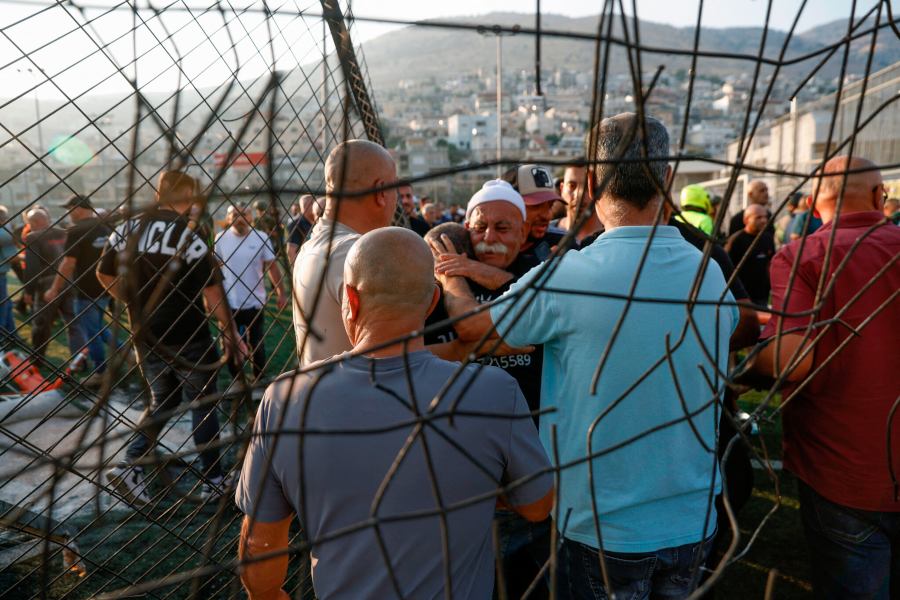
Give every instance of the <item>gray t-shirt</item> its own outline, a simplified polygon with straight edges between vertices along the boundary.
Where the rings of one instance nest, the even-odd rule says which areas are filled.
[[[257,522],[275,522],[296,513],[312,544],[313,578],[317,598],[391,598],[396,596],[371,520],[375,517],[400,590],[406,598],[443,598],[445,582],[439,505],[446,507],[453,597],[490,598],[494,575],[491,527],[497,488],[516,481],[506,496],[516,507],[541,500],[553,486],[548,461],[516,381],[500,369],[469,364],[439,402],[424,433],[441,501],[436,500],[421,437],[417,437],[407,453],[402,452],[417,427],[403,356],[378,359],[356,357],[300,375],[282,377],[269,387],[260,406],[236,494],[237,507]],[[408,354],[409,379],[418,411],[423,415],[460,365],[438,359],[427,350]],[[452,427],[445,415],[461,393]],[[398,457],[402,457],[391,479],[388,474]],[[374,503],[382,485],[385,490],[379,504]]]

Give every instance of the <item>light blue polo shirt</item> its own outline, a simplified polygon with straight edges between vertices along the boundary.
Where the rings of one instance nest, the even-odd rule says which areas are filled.
[[[584,250],[567,252],[558,262],[538,266],[518,281],[491,310],[491,315],[505,341],[514,346],[544,344],[541,408],[555,407],[555,412],[540,416],[540,436],[552,460],[551,426],[556,425],[561,480],[559,528],[566,538],[598,548],[587,458],[589,429],[595,422],[591,450],[596,504],[604,550],[639,554],[701,541],[707,515],[707,537],[714,532],[716,512],[709,504],[711,483],[715,477],[715,494],[721,489],[715,450],[718,393],[724,388],[721,373],[727,370],[728,340],[739,318],[736,306],[694,305],[691,312],[696,329],[688,327],[686,300],[700,270],[702,254],[669,225],[656,230],[633,297],[640,299],[673,300],[677,303],[633,301],[615,341],[612,333],[623,312],[641,257],[650,237],[651,227],[620,227],[605,233]],[[734,302],[718,266],[710,260],[702,277],[698,300]],[[593,395],[589,389],[600,359],[608,347],[612,347]],[[692,414],[693,428],[687,421],[672,373],[673,367],[686,408]],[[666,335],[672,348],[671,367],[666,358]],[[541,291],[521,291],[531,284],[543,284]]]

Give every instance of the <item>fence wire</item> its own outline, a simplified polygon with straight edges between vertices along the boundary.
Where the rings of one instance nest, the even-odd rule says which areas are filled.
[[[542,28],[539,1],[533,28],[446,21],[419,22],[355,15],[335,0],[249,4],[31,2],[3,1],[0,74],[11,83],[0,106],[0,152],[6,159],[0,174],[0,197],[8,210],[5,227],[17,245],[2,263],[13,313],[12,329],[4,330],[0,412],[0,598],[242,598],[237,548],[242,518],[226,482],[240,471],[259,397],[274,375],[305,372],[319,382],[329,370],[299,366],[291,303],[269,296],[260,316],[266,356],[257,364],[229,366],[216,350],[223,332],[216,330],[207,347],[171,357],[198,392],[161,415],[157,449],[141,462],[150,484],[149,502],[135,509],[103,475],[122,460],[154,386],[163,386],[147,360],[164,350],[156,332],[108,296],[75,294],[84,281],[55,256],[48,258],[30,230],[55,231],[64,227],[69,210],[58,206],[75,194],[86,199],[107,236],[114,231],[144,233],[135,217],[151,206],[161,172],[178,170],[192,175],[202,186],[189,227],[209,243],[230,209],[259,210],[254,226],[268,233],[272,281],[293,290],[285,217],[300,195],[325,196],[324,163],[331,149],[347,139],[367,139],[383,145],[385,137],[361,48],[353,42],[356,21],[535,37],[535,81],[542,81],[541,39],[594,44],[594,65],[578,65],[593,78],[588,148],[596,147],[595,126],[606,116],[612,51],[625,52],[635,112],[650,115],[666,61],[687,56],[691,64],[679,131],[674,130],[669,160],[676,175],[683,164],[702,162],[721,166],[728,174],[719,184],[726,207],[751,177],[774,175],[793,179],[795,192],[818,185],[812,171],[762,167],[747,158],[777,85],[792,65],[808,67],[798,92],[829,59],[841,62],[821,165],[839,154],[853,154],[857,135],[880,116],[896,110],[897,92],[864,112],[860,101],[851,127],[837,119],[852,44],[865,44],[868,56],[859,94],[863,98],[880,39],[900,36],[889,0],[849,19],[844,36],[801,56],[786,52],[808,3],[802,2],[776,56],[767,53],[771,0],[757,54],[701,50],[702,1],[692,49],[643,45],[639,20],[628,19],[622,2],[603,1],[593,34]],[[594,460],[696,416],[710,406],[737,434],[706,450],[710,457],[708,515],[721,479],[717,465],[743,447],[776,489],[768,512],[756,522],[739,524],[724,485],[723,505],[730,528],[713,563],[693,565],[697,598],[728,575],[760,538],[781,506],[780,474],[756,428],[771,429],[782,411],[816,374],[812,373],[783,399],[776,380],[744,419],[738,419],[723,398],[760,347],[735,357],[727,371],[706,373],[710,395],[691,410],[682,396],[683,415],[617,444],[596,446],[594,432],[612,408],[596,411],[585,457],[559,464],[556,429],[550,432],[558,493],[552,519],[564,533],[562,473],[587,466],[585,486],[596,487]],[[699,61],[743,60],[754,72],[734,160],[697,156],[687,151]],[[379,533],[388,523],[434,515],[440,520],[446,597],[453,597],[447,518],[455,512],[529,484],[528,480],[498,483],[489,494],[446,504],[431,458],[426,458],[435,507],[405,517],[383,518],[376,511],[396,475],[394,467],[385,475],[370,519],[329,535],[329,539],[374,529],[385,566],[400,597],[394,563]],[[601,388],[630,306],[651,303],[684,305],[686,320],[655,365],[678,377],[671,357],[687,336],[701,337],[693,314],[708,304],[698,298],[716,240],[707,238],[690,297],[675,301],[638,295],[649,240],[626,295],[595,294],[622,302],[622,313],[587,386]],[[463,395],[434,398],[430,412],[419,413],[407,361],[408,391],[391,393],[411,409],[408,422],[396,424],[410,435],[395,459],[395,466],[442,431],[434,423],[460,416],[492,418],[459,408]],[[807,355],[836,327],[858,334],[883,311],[897,311],[896,292],[854,327],[841,318],[818,320],[819,308],[853,251],[830,270],[832,235],[810,325],[803,332]],[[534,297],[530,290],[577,295],[585,292],[547,287],[585,217],[570,230],[527,287],[504,303],[506,317],[520,320]],[[292,562],[285,588],[293,598],[313,598],[309,551],[326,539],[311,539],[295,525],[287,551]],[[140,290],[135,242],[123,244],[118,276],[121,287],[152,297],[151,308],[179,301],[164,275]],[[414,185],[523,162],[519,156],[473,162],[399,182]],[[559,532],[554,529],[549,559],[524,594],[536,598],[544,575],[557,580]],[[372,435],[373,431],[327,432],[281,422],[278,435],[300,437]],[[198,450],[191,434],[217,419],[222,425],[213,442]],[[769,308],[728,300],[727,291],[713,304],[719,311],[735,307],[786,316]],[[224,480],[211,476],[200,455],[215,451]],[[550,166],[602,166],[603,160],[543,160]],[[790,194],[778,194],[772,220],[786,213]],[[897,267],[896,255],[857,295]],[[484,337],[479,349],[490,358],[500,344]],[[444,390],[466,377],[469,355]],[[719,363],[718,344],[702,349],[712,365]],[[220,271],[240,278],[229,256],[224,256]],[[763,236],[760,232],[730,278],[734,278]],[[83,340],[76,339],[73,324],[91,321]],[[437,330],[471,317],[467,312],[433,326]],[[184,260],[186,248],[173,245],[173,260]],[[42,295],[55,284],[60,298],[49,301]],[[50,217],[41,230],[35,209]],[[43,130],[67,131],[48,141]],[[715,227],[724,225],[726,210],[718,211]],[[501,576],[497,596],[508,597]],[[600,518],[594,505],[594,520],[600,540]],[[308,336],[318,335],[313,314]],[[886,423],[889,453],[893,423]],[[629,402],[627,391],[612,406]],[[398,206],[397,223],[408,224]],[[650,370],[628,387],[637,388]]]

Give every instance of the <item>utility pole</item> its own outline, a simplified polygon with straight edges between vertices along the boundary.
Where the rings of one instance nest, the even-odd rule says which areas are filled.
[[[502,165],[500,161],[502,160],[502,36],[498,33],[496,37],[497,64],[496,81],[497,127],[496,139],[497,178],[499,179],[502,175]]]

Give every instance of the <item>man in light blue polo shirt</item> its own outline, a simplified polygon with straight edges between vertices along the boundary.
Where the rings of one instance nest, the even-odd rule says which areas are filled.
[[[550,457],[558,453],[561,472],[559,523],[562,539],[558,598],[580,598],[603,581],[597,553],[602,547],[612,591],[620,597],[686,597],[699,581],[698,567],[706,557],[717,517],[711,500],[721,487],[716,454],[716,408],[727,364],[729,338],[739,317],[735,307],[714,304],[733,302],[718,265],[707,260],[672,227],[653,224],[669,222],[662,192],[672,174],[665,161],[652,158],[668,156],[668,133],[660,121],[647,117],[642,127],[636,114],[628,113],[605,119],[599,126],[594,158],[599,163],[589,183],[589,195],[598,199],[595,208],[607,231],[591,246],[536,267],[510,288],[489,313],[476,317],[485,329],[495,326],[508,345],[544,344],[545,355],[541,393],[541,409],[556,408],[541,416],[540,434]],[[471,308],[460,281],[445,280],[445,292],[454,297],[451,314]],[[687,305],[696,283],[697,304]],[[555,425],[557,449],[553,448],[551,432]]]

